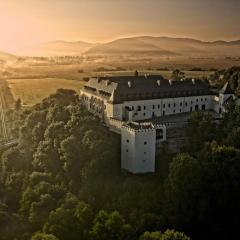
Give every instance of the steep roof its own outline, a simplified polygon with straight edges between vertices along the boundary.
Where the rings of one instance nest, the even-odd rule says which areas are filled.
[[[226,82],[222,89],[220,91],[221,94],[234,94],[234,91],[232,90],[230,85],[229,82]]]
[[[100,92],[105,93],[105,96],[109,95],[109,100],[115,103],[121,103],[125,101],[148,100],[153,99],[178,97],[191,96],[212,95],[213,94],[209,87],[209,85],[204,82],[199,80],[195,80],[173,81],[165,79],[160,75],[152,75],[148,76],[121,76],[107,77],[93,78],[85,85],[84,89],[89,90],[96,93]]]

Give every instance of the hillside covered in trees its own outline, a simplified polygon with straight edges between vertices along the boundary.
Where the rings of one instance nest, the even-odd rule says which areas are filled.
[[[227,82],[229,82],[231,87],[235,92],[236,95],[240,96],[240,67],[238,66],[233,66],[233,67],[226,69],[219,70],[214,72],[210,79],[214,85],[218,87],[219,88],[225,84]]]
[[[70,90],[59,90],[30,109],[23,109],[19,106],[14,110],[8,111],[8,118],[12,136],[18,139],[18,145],[1,152],[0,173],[0,235],[2,240],[107,240],[183,240],[196,239],[230,239],[237,233],[240,226],[240,108],[233,104],[229,104],[229,113],[225,114],[223,119],[217,126],[210,116],[197,111],[191,115],[187,129],[188,142],[180,154],[174,155],[164,146],[157,158],[157,169],[156,174],[135,175],[120,171],[120,137],[110,131],[105,127],[80,104],[80,100],[75,92]]]

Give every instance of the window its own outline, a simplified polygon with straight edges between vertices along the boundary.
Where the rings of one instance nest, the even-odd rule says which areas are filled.
[[[134,110],[134,106],[132,106],[132,110]]]
[[[180,102],[180,106],[182,106],[182,102]]]
[[[198,99],[195,100],[198,102]]]
[[[176,103],[174,103],[174,107],[176,107]]]
[[[163,104],[163,108],[165,108],[165,104]]]
[[[126,142],[129,143],[129,140],[127,138]]]
[[[175,109],[173,111],[175,114]]]
[[[160,107],[160,105],[158,105],[158,110]]]
[[[127,152],[129,152],[127,148],[126,151]]]
[[[143,113],[144,117],[146,114],[147,113]]]
[[[161,129],[157,129],[156,132],[156,138],[157,140],[162,139],[163,139],[163,130]]]
[[[185,104],[186,107],[188,105],[186,101]]]
[[[181,108],[180,110],[180,114],[182,112]]]
[[[170,108],[170,104],[168,104],[169,109]]]
[[[141,106],[138,106],[138,111],[141,111]]]
[[[202,97],[201,99],[201,103],[203,101]]]
[[[152,107],[154,110],[155,106],[155,105],[153,105]]]
[[[144,152],[145,155],[148,153]]]
[[[147,142],[145,140],[144,145],[147,145]]]
[[[144,106],[144,111],[146,108],[146,106]]]

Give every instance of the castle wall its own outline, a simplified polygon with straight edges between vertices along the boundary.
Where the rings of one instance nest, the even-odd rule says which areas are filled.
[[[122,108],[123,109],[126,107],[133,109],[133,116],[132,120],[135,121],[153,118],[154,117],[159,117],[172,114],[183,113],[189,112],[197,110],[209,110],[213,109],[213,95],[207,95],[205,96],[197,96],[185,97],[173,98],[155,99],[151,100],[133,101],[127,101],[123,103]]]
[[[122,127],[122,136],[121,140],[122,148],[121,158],[122,168],[130,172],[134,173],[138,173],[155,172],[155,162],[156,140],[156,129],[148,129],[134,130],[127,127]]]

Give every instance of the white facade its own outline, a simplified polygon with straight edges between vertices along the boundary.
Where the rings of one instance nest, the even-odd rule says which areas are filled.
[[[155,156],[156,132],[154,128],[150,129],[134,129],[126,126],[122,127],[121,154],[121,162],[122,168],[127,170],[133,173],[138,173],[155,172]]]
[[[146,95],[146,99],[139,100],[139,97],[133,100],[128,100],[128,96],[126,92],[126,99],[118,97],[122,100],[115,102],[116,98],[115,96],[119,83],[121,88],[122,81],[118,81],[111,83],[111,80],[103,80],[97,79],[96,81],[88,85],[85,89],[81,90],[80,94],[83,103],[87,108],[90,111],[102,118],[111,131],[121,134],[121,165],[123,169],[133,173],[140,173],[155,172],[155,158],[156,150],[166,138],[167,125],[158,125],[151,123],[151,120],[171,115],[183,113],[187,113],[199,110],[212,110],[220,114],[225,111],[224,104],[231,97],[236,98],[230,91],[230,87],[227,83],[223,89],[217,94],[207,90],[199,84],[200,91],[208,94],[200,94],[196,95],[197,90],[197,83],[194,81],[191,82],[192,86],[187,83],[188,90],[181,89],[181,92],[176,85],[172,95],[170,94],[175,84],[170,81],[167,84],[166,81],[161,83],[162,80],[157,80],[154,86],[155,79],[152,79],[152,91],[159,89],[163,84],[172,97],[164,97],[156,98],[156,92],[152,92],[153,99],[149,99],[149,95]],[[122,88],[123,92],[126,87],[134,97],[137,94],[133,91],[138,82],[133,82],[127,81],[126,86]],[[143,79],[139,82],[142,83]],[[148,90],[146,86],[146,91]]]
[[[174,114],[191,112],[197,110],[213,110],[213,96],[209,95],[205,96],[197,96],[183,97],[175,98],[155,99],[151,100],[131,101],[127,101],[121,104],[114,105],[113,110],[113,116],[111,116],[120,120],[124,120],[128,121],[128,116],[126,111],[126,107],[132,110],[132,120],[135,121],[150,119],[156,117],[160,117]]]
[[[151,173],[155,172],[155,157],[157,145],[166,140],[166,127],[162,125],[155,126],[150,123],[137,124],[139,123],[124,124],[121,129],[121,164],[122,168],[133,173]]]

